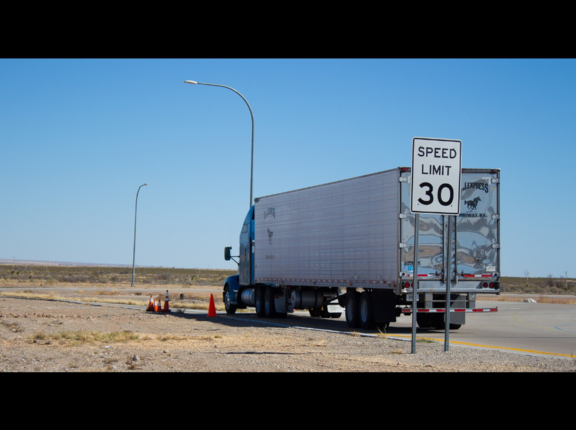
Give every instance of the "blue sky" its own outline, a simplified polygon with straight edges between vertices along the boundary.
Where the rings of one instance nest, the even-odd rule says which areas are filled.
[[[251,121],[247,105],[236,93],[224,88],[183,84],[188,80],[231,86],[249,101],[255,119],[254,198],[410,165],[413,136],[462,140],[463,167],[501,168],[501,274],[509,276],[563,276],[576,277],[572,254],[576,231],[569,219],[574,210],[575,157],[576,59],[0,59],[0,141],[2,148],[0,232],[0,259],[55,261],[132,265],[136,191],[144,183],[138,198],[136,264],[169,267],[236,269],[235,263],[223,261],[223,247],[232,245],[237,252],[239,231],[249,205]]]

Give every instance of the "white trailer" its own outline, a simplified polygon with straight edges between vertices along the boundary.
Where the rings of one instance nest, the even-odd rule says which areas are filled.
[[[411,313],[414,261],[414,214],[410,212],[411,168],[398,168],[386,171],[288,192],[257,198],[246,219],[240,238],[239,275],[227,279],[224,288],[224,299],[231,313],[240,307],[255,306],[259,316],[283,316],[297,309],[309,309],[311,316],[336,317],[345,309],[348,326],[365,328],[385,327],[399,316]],[[465,321],[465,313],[475,311],[476,294],[499,294],[500,259],[499,212],[499,169],[462,169],[461,212],[457,217],[420,214],[419,228],[417,316],[418,326],[443,328],[447,277],[451,278],[450,317],[451,328],[459,328]],[[230,247],[225,252],[229,259]]]

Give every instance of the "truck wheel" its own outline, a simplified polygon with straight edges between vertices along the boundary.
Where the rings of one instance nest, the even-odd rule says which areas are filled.
[[[360,295],[360,320],[362,328],[367,329],[374,329],[376,325],[374,320],[372,308],[372,302],[371,297],[369,292],[365,291]]]
[[[265,315],[264,296],[263,287],[261,286],[256,286],[255,289],[255,303],[256,313],[258,317],[264,317]]]
[[[226,313],[229,314],[235,314],[235,313],[237,309],[236,305],[231,304],[230,298],[229,287],[230,286],[226,285],[224,290],[223,299],[225,305]]]
[[[346,310],[346,321],[349,328],[356,328],[360,327],[359,302],[360,294],[355,291],[350,291],[347,293]]]
[[[461,325],[462,324],[450,324],[450,329],[456,330],[460,329]]]
[[[275,318],[277,315],[274,302],[274,293],[272,289],[273,288],[269,286],[265,288],[264,297],[264,313],[267,318]]]

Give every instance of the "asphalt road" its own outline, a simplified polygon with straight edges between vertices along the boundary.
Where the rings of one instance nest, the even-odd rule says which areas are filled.
[[[478,301],[477,308],[498,308],[498,312],[484,313],[466,313],[466,322],[459,330],[450,330],[449,337],[450,345],[461,345],[473,347],[498,349],[525,354],[537,354],[565,356],[576,355],[576,305],[566,305],[541,303]],[[307,312],[298,312],[281,319],[260,319],[253,313],[238,313],[233,317],[257,320],[274,324],[286,324],[309,328],[349,332],[354,331],[369,335],[379,334],[377,330],[348,329],[344,316],[336,319],[311,318]],[[387,336],[412,341],[412,316],[400,316],[386,331]],[[422,329],[417,328],[417,337],[436,339],[444,344],[445,330]]]

